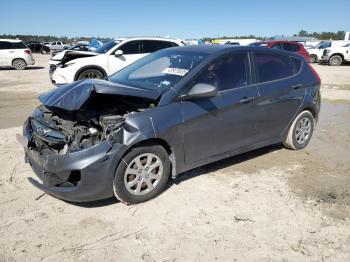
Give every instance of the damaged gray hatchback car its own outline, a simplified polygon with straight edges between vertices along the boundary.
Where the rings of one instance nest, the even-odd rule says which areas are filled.
[[[304,59],[296,54],[284,51],[254,47],[223,46],[179,47],[159,51],[144,58],[111,76],[109,80],[88,80],[75,82],[52,90],[38,97],[42,103],[24,124],[23,136],[17,136],[25,149],[25,157],[40,180],[29,178],[30,182],[44,191],[58,198],[70,201],[91,201],[115,196],[124,203],[139,203],[155,197],[165,188],[168,178],[202,165],[271,144],[283,142],[286,147],[293,149],[303,149],[310,141],[320,108],[320,78]]]

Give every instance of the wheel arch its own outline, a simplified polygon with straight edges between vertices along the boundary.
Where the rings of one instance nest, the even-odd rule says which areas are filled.
[[[175,178],[177,174],[176,163],[176,157],[174,151],[170,145],[166,140],[159,138],[147,138],[149,139],[142,140],[137,142],[132,145],[125,151],[116,167],[117,169],[124,156],[127,154],[134,148],[141,146],[158,145],[162,146],[166,151],[168,154],[171,166],[171,175],[174,179]]]
[[[17,58],[13,58],[11,62],[11,64],[12,66],[14,61],[19,59],[20,60],[24,61],[27,66],[27,63],[25,59],[20,57],[15,57]]]
[[[341,53],[335,53],[331,55],[330,58],[332,58],[334,56],[340,56],[344,61],[344,55]]]
[[[105,78],[108,76],[106,72],[101,66],[95,65],[87,65],[82,67],[76,72],[74,77],[74,81],[77,81],[78,78],[81,73],[85,70],[90,69],[94,69],[98,70],[103,74]]]

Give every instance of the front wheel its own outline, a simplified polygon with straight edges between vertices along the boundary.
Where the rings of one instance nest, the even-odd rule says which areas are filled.
[[[284,146],[290,149],[296,150],[305,148],[311,139],[314,129],[315,124],[315,120],[311,112],[307,111],[303,111],[295,118],[288,132],[288,134],[284,142],[283,141]]]
[[[17,70],[23,70],[25,69],[27,65],[25,61],[22,59],[15,59],[14,61],[13,59],[12,66]]]
[[[329,60],[329,65],[334,66],[339,66],[341,65],[343,61],[342,57],[338,55],[336,55],[332,56]]]
[[[103,73],[100,71],[96,69],[87,69],[80,73],[77,80],[90,79],[103,79],[104,77]]]
[[[166,150],[161,145],[153,145],[149,146],[142,146],[133,148],[130,152],[125,155],[119,165],[116,171],[113,183],[114,193],[117,199],[127,204],[135,204],[144,202],[157,196],[164,190],[170,174],[170,165],[169,156]]]
[[[318,60],[317,56],[315,55],[310,55],[309,62],[312,63],[316,63]]]

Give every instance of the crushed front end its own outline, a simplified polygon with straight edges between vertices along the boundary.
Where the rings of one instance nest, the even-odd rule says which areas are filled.
[[[91,92],[81,108],[72,110],[49,106],[43,104],[37,108],[24,124],[22,136],[18,134],[17,139],[24,147],[25,153],[25,161],[29,163],[39,179],[28,178],[31,183],[42,190],[58,198],[74,202],[91,201],[113,197],[113,178],[116,167],[127,147],[125,143],[125,137],[135,137],[139,134],[139,130],[127,130],[126,118],[130,115],[138,112],[151,105],[140,98],[122,96],[117,94],[104,94]]]

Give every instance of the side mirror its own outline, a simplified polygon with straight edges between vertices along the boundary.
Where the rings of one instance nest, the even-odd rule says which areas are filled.
[[[187,100],[199,98],[206,98],[213,97],[217,95],[217,88],[213,85],[205,83],[197,83],[190,89],[188,93],[181,96],[179,97],[183,100]]]
[[[114,55],[117,57],[122,56],[123,55],[123,51],[122,50],[119,50],[115,51]]]

